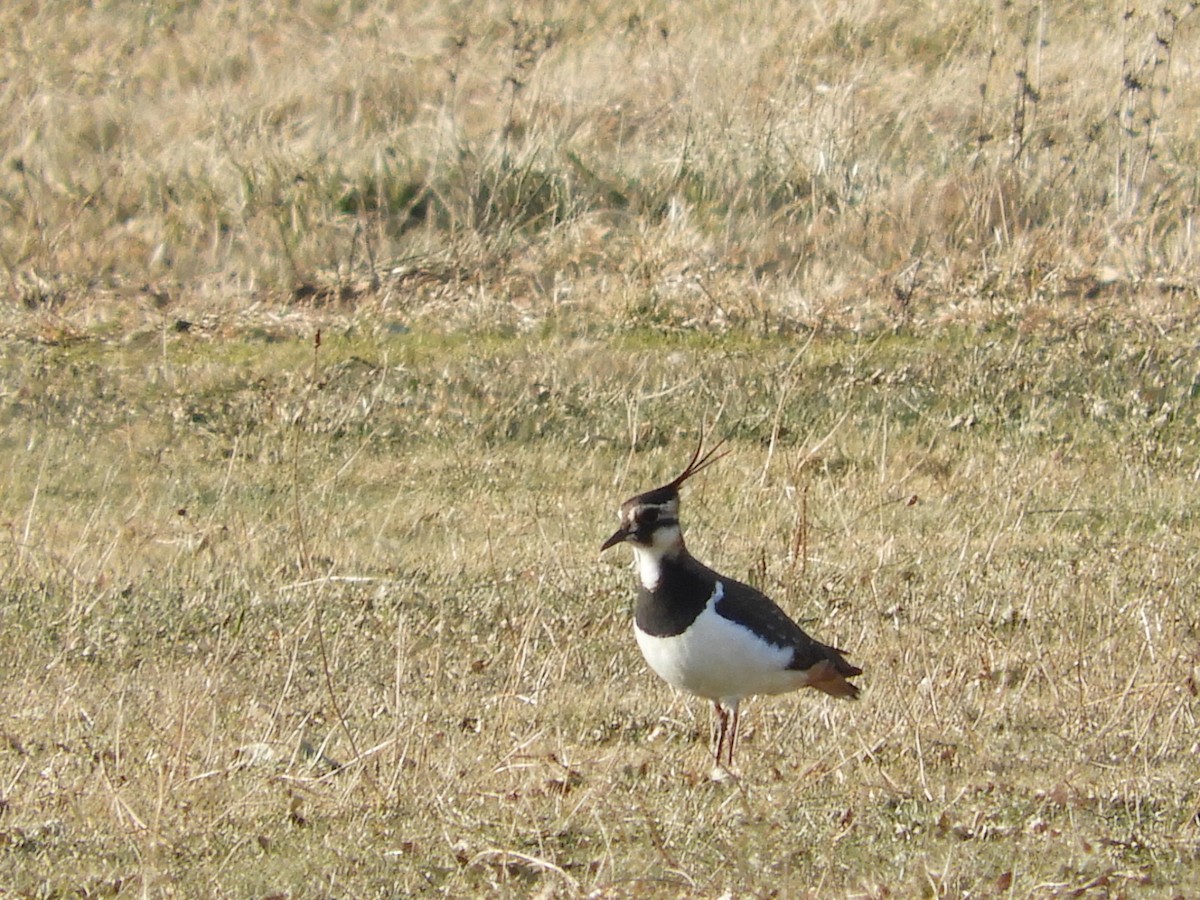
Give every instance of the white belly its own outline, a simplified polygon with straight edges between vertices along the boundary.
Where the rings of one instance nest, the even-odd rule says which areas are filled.
[[[763,640],[748,629],[718,615],[714,605],[723,593],[719,586],[704,610],[683,634],[666,637],[655,637],[634,626],[636,640],[650,668],[672,686],[699,696],[731,703],[753,694],[775,694],[797,689],[807,684],[807,674],[786,668],[792,657],[792,650],[775,646]]]

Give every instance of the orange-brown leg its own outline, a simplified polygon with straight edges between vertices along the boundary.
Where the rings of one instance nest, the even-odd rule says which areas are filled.
[[[735,702],[730,710],[720,701],[713,701],[714,709],[717,720],[718,733],[716,744],[715,758],[717,766],[725,765],[732,769],[734,751],[739,721],[739,704]],[[721,761],[724,755],[725,762]]]
[[[728,768],[732,769],[734,750],[738,729],[740,717],[740,704],[735,703],[732,710],[728,741],[727,760]]]
[[[729,718],[728,713],[719,701],[713,700],[713,707],[717,722],[717,734],[715,750],[715,759],[717,766],[721,766],[722,755],[729,724]]]

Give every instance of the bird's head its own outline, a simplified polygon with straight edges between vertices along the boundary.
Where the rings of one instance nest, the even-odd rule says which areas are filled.
[[[724,444],[723,440],[701,456],[702,442],[697,448],[690,462],[681,474],[667,484],[629,498],[621,506],[619,514],[620,526],[601,546],[602,552],[622,542],[632,543],[635,547],[665,553],[682,546],[683,542],[679,519],[679,487],[688,479],[726,454],[716,452]]]

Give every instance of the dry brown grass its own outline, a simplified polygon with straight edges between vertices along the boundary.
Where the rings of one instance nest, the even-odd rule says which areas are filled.
[[[115,296],[187,309],[291,298],[381,305],[399,313],[446,296],[460,319],[464,298],[497,296],[532,321],[560,313],[608,322],[615,309],[650,320],[671,318],[680,295],[702,294],[706,320],[862,327],[1045,302],[1074,306],[1082,296],[1149,285],[1194,292],[1200,95],[1194,5],[1163,2],[1148,7],[970,3],[914,8],[897,4],[657,4],[334,5],[304,2],[273,12],[245,2],[146,7],[9,4],[0,15],[6,65],[0,133],[6,151],[0,189],[7,210],[0,240],[9,297],[33,306],[90,303]]]
[[[10,341],[4,356],[0,519],[7,533],[0,615],[0,885],[24,896],[389,896],[442,894],[907,896],[1185,895],[1197,890],[1196,686],[1200,663],[1194,596],[1197,573],[1194,321],[1139,330],[1135,319],[1068,332],[1058,328],[792,341],[637,332],[607,339],[400,336],[326,339],[323,347],[272,337],[212,340],[193,332],[60,346]],[[619,501],[677,468],[702,413],[731,439],[735,453],[691,486],[684,503],[693,550],[733,574],[751,578],[866,668],[862,701],[844,705],[812,695],[759,700],[748,707],[739,783],[709,783],[707,708],[672,694],[643,668],[629,633],[630,571],[596,552]]]
[[[1197,17],[1191,5],[847,4],[812,5],[358,4],[8,4],[2,8],[0,259],[8,297],[0,319],[0,891],[22,896],[774,895],[787,896],[1186,896],[1198,893],[1197,413]],[[751,703],[737,784],[708,781],[706,708],[673,695],[646,672],[629,637],[630,572],[595,552],[621,499],[677,470],[704,419],[729,438],[734,455],[690,486],[684,501],[692,549],[723,570],[755,581],[867,670],[857,705],[804,696]]]

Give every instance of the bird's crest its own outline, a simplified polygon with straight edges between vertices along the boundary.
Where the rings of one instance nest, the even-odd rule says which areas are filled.
[[[704,438],[702,434],[691,459],[683,471],[671,481],[666,484],[639,495],[626,503],[636,501],[647,504],[661,504],[677,497],[679,487],[687,480],[716,462],[730,452],[728,449],[718,453],[727,441],[723,439],[711,447],[707,452],[703,452]]]

